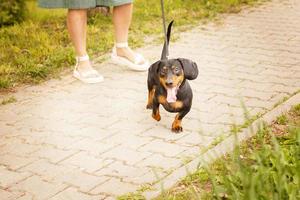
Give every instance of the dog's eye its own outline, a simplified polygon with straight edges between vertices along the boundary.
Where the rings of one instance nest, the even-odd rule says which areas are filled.
[[[167,73],[167,68],[162,68],[161,72],[159,73],[162,75],[168,74]]]
[[[174,68],[174,72],[177,74],[181,72],[180,71],[179,67],[175,67],[177,68]]]

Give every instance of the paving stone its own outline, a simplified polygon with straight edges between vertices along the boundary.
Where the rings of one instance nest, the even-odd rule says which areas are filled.
[[[16,170],[33,162],[38,159],[34,158],[28,157],[20,157],[15,155],[9,154],[5,154],[7,155],[1,155],[0,158],[0,165],[3,165],[8,167],[9,169]]]
[[[181,152],[185,150],[185,147],[172,143],[164,142],[160,140],[155,140],[151,142],[144,146],[139,149],[141,151],[155,153],[160,153],[164,155],[164,156],[171,157],[175,157]]]
[[[66,173],[62,173],[54,178],[56,179],[54,180],[59,180],[59,181],[76,187],[80,189],[77,189],[82,192],[87,192],[89,191],[96,186],[109,180],[109,178],[104,176],[96,176],[88,174],[78,170],[73,170],[69,171],[64,172]]]
[[[171,168],[174,168],[179,166],[182,165],[182,160],[177,158],[168,158],[163,156],[159,154],[154,154],[144,160],[136,164],[136,166],[140,168],[145,167],[152,167],[161,168],[167,170]]]
[[[26,144],[19,142],[21,141],[15,140],[14,141],[10,141],[10,143],[7,143],[5,147],[1,153],[2,154],[6,154],[8,153],[20,156],[28,156],[32,153],[38,151],[41,147],[39,146]]]
[[[95,176],[96,175],[86,173],[82,169],[70,166],[59,165],[50,163],[44,160],[40,160],[36,162],[21,169],[20,168],[21,171],[30,172],[38,175],[46,180],[51,181],[53,181],[61,183],[66,183],[66,184],[75,186],[79,188],[79,190],[86,192],[90,190],[92,188],[101,183],[106,181],[109,178],[105,177]]]
[[[21,195],[22,197],[22,193],[11,192],[11,191],[0,189],[0,194],[1,200],[7,200],[16,199],[20,197]]]
[[[71,146],[75,143],[81,140],[81,138],[79,137],[70,137],[59,134],[55,134],[57,135],[51,135],[46,137],[45,139],[45,143],[51,145],[53,145],[58,148],[63,149],[70,149],[70,145]]]
[[[70,75],[64,76],[59,80],[51,80],[39,85],[23,87],[13,94],[19,100],[15,103],[0,106],[0,173],[2,173],[0,183],[0,198],[24,199],[68,199],[115,199],[116,195],[136,190],[137,186],[152,183],[172,172],[173,168],[177,168],[197,156],[198,152],[208,147],[214,139],[229,132],[233,124],[243,124],[245,120],[244,106],[250,116],[255,116],[259,113],[266,113],[285,97],[289,97],[300,89],[300,59],[300,22],[300,1],[292,0],[273,0],[258,6],[243,9],[240,13],[223,15],[222,24],[209,23],[200,25],[180,34],[180,39],[170,44],[172,57],[182,57],[191,59],[198,64],[199,76],[196,80],[190,81],[194,96],[192,109],[182,121],[184,132],[176,135],[170,131],[175,115],[160,108],[161,121],[157,122],[151,118],[151,110],[145,110],[147,98],[147,72],[137,73],[105,61],[94,65],[105,77],[106,81],[100,84],[88,85],[75,80]],[[160,58],[161,45],[148,45],[138,50],[153,62]],[[0,94],[0,100],[6,98],[7,94]],[[183,172],[172,178],[175,182]]]
[[[29,178],[10,187],[10,189],[19,190],[23,190],[31,194],[37,199],[46,199],[63,190],[66,188],[66,185],[59,183],[52,183],[45,181],[39,177],[35,176],[33,176]]]
[[[60,164],[65,165],[70,165],[75,166],[81,168],[81,169],[91,173],[102,168],[111,162],[112,161],[108,159],[98,158],[95,157],[86,153],[87,152],[79,152],[79,153],[74,155],[67,159],[61,162],[60,163]]]
[[[192,132],[180,140],[176,142],[182,145],[193,146],[200,146],[198,145],[204,146],[209,143],[213,140],[213,137],[206,136],[201,134],[201,133],[196,132]]]
[[[80,200],[101,200],[105,199],[105,196],[103,195],[88,195],[80,192],[75,188],[70,187],[63,191],[55,195],[54,197],[50,198],[50,200]]]
[[[122,146],[118,146],[118,147],[114,149],[103,154],[103,157],[110,159],[114,159],[125,162],[126,163],[129,165],[133,165],[138,162],[150,156],[151,154],[152,153],[138,151],[129,149]]]
[[[84,127],[80,129],[80,135],[85,138],[89,138],[95,140],[99,140],[99,141],[107,137],[109,137],[115,134],[117,132],[115,131],[108,131],[104,129],[99,129],[99,127],[95,126],[87,126],[85,125]]]
[[[141,176],[127,177],[123,179],[124,182],[128,182],[138,186],[150,184],[154,183],[164,178],[168,173],[163,171],[161,168],[157,167],[151,167],[147,173]]]
[[[44,158],[50,161],[51,162],[56,163],[65,159],[78,152],[78,151],[67,150],[63,150],[51,147],[43,147],[43,148],[31,154],[32,157],[43,158]]]
[[[92,194],[108,194],[116,196],[131,192],[133,192],[140,187],[132,184],[126,183],[125,183],[116,178],[111,178],[110,180],[96,187],[92,190],[89,192]]]
[[[40,159],[20,169],[19,170],[19,171],[24,172],[28,172],[39,176],[44,178],[44,179],[49,181],[54,179],[54,177],[60,176],[65,173],[67,173],[70,171],[78,169],[79,172],[80,170],[81,169],[71,166],[67,166],[60,165],[53,163],[49,162],[49,161],[44,159]]]
[[[114,144],[111,142],[103,143],[105,142],[95,141],[95,139],[90,139],[86,138],[79,141],[70,146],[69,148],[72,149],[80,151],[85,151],[89,153],[90,154],[96,155],[100,155],[105,152],[108,151],[118,144]]]
[[[7,168],[3,167],[0,166],[0,178],[1,176],[0,182],[0,186],[4,188],[6,188],[13,184],[18,182],[31,176],[31,174],[29,173],[22,173],[8,170]]]
[[[165,128],[166,127],[155,126],[154,127],[146,131],[142,134],[139,136],[143,137],[150,138],[148,143],[154,139],[158,139],[157,138],[167,141],[172,141],[177,140],[183,137],[184,137],[185,133],[186,132],[184,132],[180,134],[175,134],[171,132],[172,131]]]
[[[104,142],[110,142],[116,145],[120,145],[128,147],[132,149],[136,149],[148,143],[152,140],[154,139],[150,138],[146,138],[139,135],[135,135],[130,132],[124,131],[123,131],[116,134],[111,137],[107,138],[105,140],[101,140]]]
[[[109,130],[113,130],[119,132],[126,130],[132,131],[133,130],[138,130],[143,131],[149,128],[150,126],[146,124],[135,123],[138,121],[142,119],[140,115],[135,115],[137,116],[139,116],[135,119],[131,117],[127,117],[129,118],[124,119],[113,124],[109,127],[106,128]],[[129,110],[128,112],[130,112]]]
[[[122,179],[128,177],[135,177],[140,176],[146,174],[149,170],[149,169],[141,167],[137,164],[136,164],[133,166],[127,165],[122,162],[118,161],[116,161],[112,163],[104,168],[101,169],[94,173],[95,174],[98,176],[103,176],[107,175],[121,178]]]

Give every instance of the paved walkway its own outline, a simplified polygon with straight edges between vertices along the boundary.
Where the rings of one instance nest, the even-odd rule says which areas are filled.
[[[300,89],[300,0],[275,0],[260,7],[248,9],[238,14],[227,15],[222,25],[202,25],[181,35],[181,40],[171,44],[171,55],[190,58],[198,63],[200,74],[199,78],[191,83],[195,96],[192,110],[183,121],[184,132],[176,135],[169,130],[175,115],[161,109],[162,121],[158,123],[151,118],[151,111],[145,109],[147,93],[146,84],[147,73],[135,73],[108,63],[99,64],[97,67],[107,79],[103,84],[91,85],[84,85],[69,77],[59,80],[53,80],[39,86],[29,87],[15,94],[18,102],[0,107],[0,199],[111,199],[128,192],[132,192],[167,175],[197,155],[201,149],[205,149],[217,137],[228,131],[233,124],[242,124],[244,119],[241,101],[245,104],[251,115],[268,111],[285,96],[290,96]],[[143,53],[154,61],[159,57],[161,45],[140,49]]]

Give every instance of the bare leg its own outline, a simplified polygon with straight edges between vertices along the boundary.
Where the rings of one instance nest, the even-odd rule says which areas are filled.
[[[132,17],[133,5],[132,3],[114,7],[113,12],[113,19],[115,34],[115,39],[117,43],[121,43],[129,41],[128,40],[128,35],[129,29],[131,22]],[[125,57],[132,61],[134,61],[134,53],[129,47],[127,48],[117,48],[117,55]]]
[[[69,9],[68,12],[67,20],[68,30],[75,49],[76,56],[83,56],[87,55],[86,46],[86,42],[87,36],[86,31],[87,33],[87,10],[85,9]],[[83,61],[78,64],[78,70],[81,72],[87,71],[93,69],[89,61]]]

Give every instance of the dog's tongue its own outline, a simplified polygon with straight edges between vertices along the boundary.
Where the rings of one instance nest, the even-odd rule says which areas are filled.
[[[168,88],[167,91],[167,101],[168,103],[172,103],[176,102],[177,98],[176,96],[177,94],[177,88],[175,87],[171,88]]]

